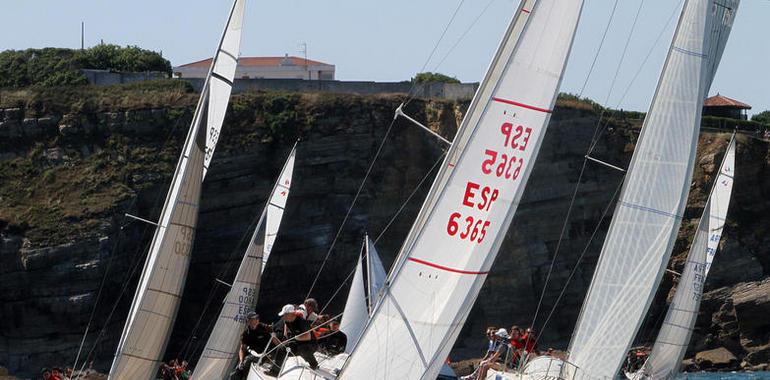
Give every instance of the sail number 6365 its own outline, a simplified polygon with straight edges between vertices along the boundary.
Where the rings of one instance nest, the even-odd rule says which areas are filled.
[[[447,226],[447,233],[451,236],[457,236],[461,239],[465,240],[469,240],[472,242],[481,243],[485,237],[491,221],[486,221],[469,216],[463,218],[461,213],[457,212],[451,214]]]

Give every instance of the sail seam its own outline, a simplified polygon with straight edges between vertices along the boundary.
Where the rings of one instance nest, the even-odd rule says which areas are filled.
[[[231,88],[233,85],[233,81],[232,81],[225,77],[215,72],[212,72],[211,76],[222,81],[229,85]]]
[[[672,49],[681,53],[688,55],[697,57],[706,58],[707,54],[692,51],[675,46],[673,46]]]
[[[147,361],[154,362],[161,362],[158,360],[156,360],[140,356],[126,353],[122,351],[121,355],[124,356],[130,357]]]
[[[163,294],[171,296],[177,298],[181,298],[180,295],[179,295],[165,291],[159,289],[151,288],[149,288],[148,286],[147,291],[152,291]]]
[[[540,112],[547,113],[552,113],[552,110],[535,106],[502,98],[498,97],[492,97],[492,100],[498,102],[516,106]]]
[[[223,49],[221,49],[218,51],[228,56],[237,62],[238,60],[238,58],[233,54]]]
[[[449,272],[461,274],[476,275],[484,275],[488,274],[488,271],[470,271],[462,270],[444,266],[423,260],[418,259],[414,258],[409,258],[408,260],[416,263],[421,264],[437,269],[443,270]]]
[[[677,219],[682,219],[683,217],[679,215],[664,211],[644,206],[631,203],[630,202],[620,201],[619,203],[624,206],[634,209],[642,211],[647,211],[652,213]]]

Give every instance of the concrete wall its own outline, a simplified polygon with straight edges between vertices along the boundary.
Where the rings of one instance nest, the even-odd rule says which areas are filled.
[[[146,81],[150,80],[165,79],[169,77],[165,72],[112,72],[108,70],[96,70],[84,69],[80,71],[87,77],[90,84],[97,85],[110,85]]]
[[[291,79],[235,79],[233,93],[261,90],[275,90],[295,92],[318,92],[341,93],[370,94],[394,93],[407,94],[412,88],[412,84],[408,82],[382,82],[360,81],[305,80]],[[459,84],[441,83],[430,83],[416,86],[414,90],[417,97],[428,98],[463,99],[471,99],[478,87],[478,83],[463,83]],[[200,78],[181,78],[180,80],[188,81],[197,91],[201,90],[204,80]]]

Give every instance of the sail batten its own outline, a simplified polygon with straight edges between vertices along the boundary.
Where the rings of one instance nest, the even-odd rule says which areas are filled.
[[[291,186],[296,154],[296,143],[290,153],[275,183],[261,214],[243,257],[232,285],[224,300],[222,308],[193,374],[193,378],[204,379],[224,379],[236,364],[240,335],[244,328],[247,313],[255,310],[261,283],[261,275],[265,268],[275,241]]]
[[[494,260],[517,206],[537,155],[555,100],[582,6],[582,1],[525,0],[520,3],[489,69],[476,94],[421,210],[403,246],[370,321],[341,374],[340,379],[381,378],[435,379],[463,325]]]
[[[196,229],[202,182],[216,142],[207,143],[207,131],[215,131],[218,136],[222,120],[214,114],[226,111],[229,96],[229,89],[226,96],[210,78],[213,71],[217,69],[220,61],[218,57],[212,63],[203,89],[165,200],[150,248],[118,347],[109,374],[110,379],[130,379],[153,378],[156,374],[169,339],[176,316],[189,265],[191,251]],[[236,48],[240,42],[240,29],[244,0],[235,0],[217,51],[226,43]],[[237,25],[237,39],[231,32]]]

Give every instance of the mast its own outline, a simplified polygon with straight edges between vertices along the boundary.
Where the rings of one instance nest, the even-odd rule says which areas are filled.
[[[230,290],[223,301],[223,305],[193,374],[194,379],[224,379],[233,368],[238,357],[240,335],[244,328],[247,313],[254,310],[257,303],[261,281],[261,275],[266,265],[276,237],[290,190],[296,154],[296,143],[295,143],[268,198],[244,255]]]
[[[164,354],[176,316],[189,265],[190,255],[196,227],[202,182],[219,134],[223,113],[226,109],[237,59],[244,0],[235,0],[222,37],[205,82],[191,125],[166,198],[150,249],[110,371],[109,379],[137,379],[154,377]]]
[[[418,379],[435,379],[464,323],[490,268],[512,219],[539,150],[555,100],[582,6],[582,1],[526,0],[519,5],[485,77],[481,84],[422,208],[403,246],[381,297],[361,338],[340,375],[341,379],[383,378]]]
[[[694,163],[706,84],[710,81],[707,62],[710,42],[712,0],[686,0],[649,112],[643,125],[592,281],[570,344],[570,361],[589,377],[614,378],[618,371],[648,309],[669,259],[681,221],[689,190]]]
[[[650,355],[643,368],[643,373],[651,379],[674,378],[679,371],[696,323],[705,280],[718,247],[727,214],[734,178],[735,134],[731,139],[721,165],[719,173],[713,184],[692,244],[686,259],[684,268],[675,293]]]

